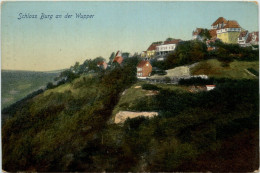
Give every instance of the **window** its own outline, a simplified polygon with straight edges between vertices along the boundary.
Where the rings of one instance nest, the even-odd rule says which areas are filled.
[[[137,68],[137,71],[142,71],[142,68]]]
[[[146,64],[146,66],[149,66],[149,64]]]

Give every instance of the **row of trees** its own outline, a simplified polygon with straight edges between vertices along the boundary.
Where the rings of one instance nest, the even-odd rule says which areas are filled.
[[[85,60],[81,65],[79,62],[77,62],[72,66],[68,69],[61,72],[59,76],[55,78],[56,84],[54,84],[51,82],[48,83],[46,87],[47,89],[51,89],[63,84],[67,82],[71,82],[78,77],[83,74],[94,73],[104,73],[105,71],[105,69],[101,67],[98,66],[98,63],[107,61],[104,58],[100,56],[94,59],[89,59]],[[116,52],[112,52],[109,58],[108,66],[106,70],[106,71],[110,71],[119,66],[120,65],[116,62],[113,62],[114,59],[116,54],[114,53]],[[123,65],[124,64],[125,64],[128,58],[138,57],[137,53],[130,57],[130,53],[126,52],[124,52],[123,51],[122,56],[124,59]]]

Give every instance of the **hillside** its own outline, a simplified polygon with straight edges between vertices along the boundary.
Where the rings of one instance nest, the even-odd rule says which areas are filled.
[[[258,169],[259,158],[256,149],[258,145],[258,94],[258,80],[254,79],[233,80],[229,79],[214,79],[217,88],[209,92],[189,93],[189,86],[160,84],[150,84],[146,82],[136,80],[136,63],[130,63],[105,72],[101,71],[97,73],[83,75],[71,81],[44,92],[18,106],[16,112],[10,112],[11,116],[4,124],[2,129],[3,157],[3,170],[10,171],[68,172],[72,171],[87,172],[111,172],[118,171],[123,172],[130,171],[134,172],[181,171],[201,171],[211,171],[218,172],[222,170],[234,172],[238,171],[251,172]],[[149,118],[141,117],[126,120],[123,124],[114,124],[113,119],[119,111],[149,112],[151,111],[158,112],[158,116]],[[248,148],[242,151],[246,157],[234,155],[240,153],[242,148]],[[234,167],[228,167],[229,163],[233,163]],[[215,165],[214,161],[222,164]],[[212,159],[205,156],[212,155]],[[204,157],[209,159],[203,162]],[[229,152],[224,148],[230,148]]]
[[[259,61],[239,61],[235,60],[228,65],[230,66],[224,67],[226,66],[223,67],[221,62],[216,59],[211,59],[209,60],[205,60],[200,62],[196,65],[190,69],[191,73],[191,75],[203,75],[201,74],[207,75],[210,77],[215,77],[220,78],[222,77],[234,79],[256,79],[259,77],[251,73],[247,70],[251,68],[253,69],[259,73]]]
[[[47,83],[53,81],[55,77],[57,77],[60,71],[46,72],[22,71],[21,71],[2,70],[1,72],[2,82],[2,94],[1,99],[2,97],[2,101],[1,105],[2,109],[23,98],[32,92],[41,88],[45,88]]]
[[[14,114],[10,115],[12,117],[5,122],[2,129],[3,135],[3,169],[9,171],[27,170],[34,171],[65,171],[70,169],[69,166],[77,155],[78,152],[82,152],[93,142],[99,139],[99,131],[105,127],[105,124],[111,113],[112,108],[117,102],[119,92],[135,80],[135,76],[127,75],[131,69],[126,67],[126,69],[118,68],[107,74],[101,74],[82,76],[74,81],[49,90],[23,103]],[[75,169],[79,170],[84,168],[76,167]],[[86,167],[84,170],[88,170]]]

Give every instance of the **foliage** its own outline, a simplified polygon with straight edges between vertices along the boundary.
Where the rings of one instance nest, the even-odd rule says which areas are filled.
[[[53,83],[51,82],[49,82],[46,87],[46,89],[51,89],[55,87]]]
[[[208,58],[207,53],[207,48],[206,44],[200,41],[194,40],[190,41],[184,41],[178,44],[178,45],[173,53],[169,54],[168,55],[165,61],[165,67],[162,69],[167,69],[172,68],[178,66],[189,64],[203,60]]]
[[[7,107],[2,110],[2,116],[3,114],[14,115],[15,113],[15,112],[22,108],[24,106],[25,106],[27,101],[40,94],[43,93],[44,90],[43,89],[39,89],[39,90],[33,92],[27,95],[27,96],[20,100],[14,103]]]
[[[200,38],[201,36],[204,41],[208,39],[211,39],[211,37],[210,33],[208,29],[202,29],[200,33],[199,34]]]
[[[159,116],[152,118],[141,117],[129,119],[122,125],[108,124],[113,108],[118,102],[120,94],[136,82],[136,66],[140,57],[132,57],[125,60],[123,66],[119,66],[104,73],[99,73],[95,75],[82,76],[72,81],[48,91],[24,102],[21,107],[9,113],[13,116],[3,124],[2,134],[3,148],[3,169],[9,171],[37,171],[44,172],[49,171],[62,172],[104,172],[124,172],[128,171],[135,172],[143,172],[160,171],[174,172],[182,170],[182,166],[189,162],[191,167],[195,167],[199,158],[213,152],[221,159],[225,152],[226,141],[231,137],[238,135],[244,131],[257,131],[259,126],[259,111],[258,80],[236,80],[211,78],[207,80],[198,79],[182,80],[183,85],[212,83],[216,85],[215,89],[208,92],[191,93],[160,88],[160,92],[154,96],[141,97],[133,102],[133,107],[138,111],[159,111]],[[236,154],[228,156],[232,165],[244,165],[235,160]],[[159,88],[155,85],[142,85],[145,89],[154,88]],[[214,165],[206,171],[216,171]],[[228,143],[237,144],[241,140],[236,140]],[[252,172],[254,168],[249,166],[247,172]],[[197,167],[194,171],[198,172],[204,169]],[[234,167],[225,170],[233,172]],[[65,91],[60,88],[67,86]],[[232,149],[237,153],[241,150]],[[251,160],[258,163],[257,159]],[[246,149],[245,156],[248,153]]]
[[[215,57],[221,61],[226,62],[230,62],[234,60],[249,61],[254,61],[258,60],[259,50],[253,50],[252,47],[241,47],[237,44],[228,44],[224,43],[217,39],[215,43],[211,43],[211,46],[215,46],[217,48],[214,52],[213,50],[211,56],[214,57]]]
[[[216,59],[211,59],[203,61],[202,61],[190,68],[191,75],[206,75],[210,77],[222,78],[223,77],[227,78],[240,79],[254,79],[258,78],[246,72],[246,69],[251,68],[255,69],[257,72],[259,69],[259,61],[241,61],[235,60],[229,63],[227,67],[223,67],[223,62],[221,62]]]
[[[145,84],[142,85],[142,89],[149,90],[158,90],[161,89],[156,86],[157,85],[149,84],[145,83]]]
[[[186,79],[181,79],[179,82],[180,85],[212,85],[214,84],[216,79],[213,78],[205,79],[198,77],[192,77],[194,78]]]
[[[115,52],[112,52],[109,58],[109,63],[107,64],[112,64],[113,61],[115,57]]]
[[[100,76],[86,78],[82,78],[71,81],[71,84],[65,84],[70,86],[70,90],[66,90],[60,93],[58,87],[47,93],[49,94],[42,94],[37,97],[29,98],[14,110],[7,111],[11,117],[4,123],[2,131],[3,135],[3,165],[4,169],[10,171],[24,170],[51,171],[69,171],[72,167],[74,171],[83,169],[79,166],[75,168],[71,166],[78,163],[78,159],[83,158],[82,154],[86,154],[88,148],[93,149],[92,143],[96,141],[95,135],[99,135],[100,129],[106,126],[106,122],[110,116],[114,105],[118,102],[119,93],[136,81],[135,69],[137,60],[133,59],[126,63],[123,69],[120,67]],[[85,163],[85,170],[100,170],[96,167],[92,167],[95,157],[91,162]],[[76,90],[80,92],[80,95],[75,95]],[[103,152],[99,150],[100,155]],[[82,153],[81,155],[77,155],[77,153]]]
[[[174,40],[174,39],[170,37],[165,40],[166,41],[170,41]]]

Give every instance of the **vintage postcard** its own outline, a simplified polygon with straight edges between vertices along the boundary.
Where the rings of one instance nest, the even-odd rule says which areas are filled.
[[[230,1],[78,1],[6,1],[1,3],[1,106],[2,170],[6,172],[250,172],[259,171],[259,13],[259,6],[257,2]]]

